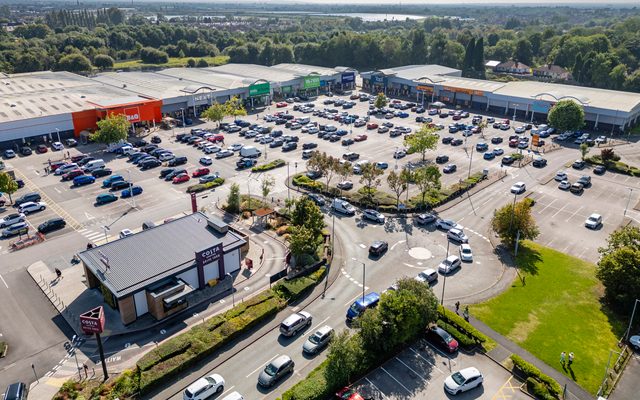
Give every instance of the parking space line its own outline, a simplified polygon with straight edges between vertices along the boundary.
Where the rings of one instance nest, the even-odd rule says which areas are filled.
[[[380,369],[383,371],[404,389],[410,394],[412,393],[409,389],[404,386],[401,382],[388,372],[385,368],[381,366]]]
[[[553,199],[551,202],[542,209],[538,211],[538,214],[541,214],[554,203],[557,199]]]
[[[323,320],[324,321],[319,322],[316,326],[312,328],[312,331],[314,331],[329,319],[329,317],[328,317]]]
[[[443,371],[438,368],[437,365],[424,357],[417,351],[414,348],[410,347],[410,351],[411,349],[415,354],[421,358],[429,364],[433,366],[435,369],[441,373],[443,373]]]
[[[9,288],[8,285],[5,280],[0,273],[0,281],[1,279],[3,283],[7,289]]]
[[[562,208],[558,209],[558,211],[552,215],[552,218],[555,218],[557,215],[558,214],[562,211],[564,210],[564,208],[569,204],[565,204]]]
[[[394,358],[401,363],[407,368],[419,377],[428,384],[429,383],[428,379],[427,379],[412,368],[397,357]]]
[[[263,363],[262,363],[260,367],[257,368],[251,372],[245,377],[248,378],[256,372],[261,369],[264,368],[264,364],[265,365],[271,361],[279,356],[279,354],[276,354],[276,355],[267,360]]]
[[[578,212],[584,208],[582,205],[581,207],[574,212],[570,217],[565,220],[565,222],[569,222],[569,220],[575,216]]]
[[[387,397],[372,381],[365,377],[365,380],[378,392],[382,395],[383,399],[386,399]]]
[[[357,295],[346,303],[343,305],[346,306],[351,305],[355,300],[363,296],[361,295],[363,294],[359,294]]]

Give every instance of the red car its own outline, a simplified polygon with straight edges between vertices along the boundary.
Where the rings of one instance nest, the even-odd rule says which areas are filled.
[[[58,168],[66,164],[66,162],[62,161],[55,161],[57,162],[53,162],[50,164],[50,168],[51,172],[55,172]]]
[[[198,168],[193,172],[192,177],[197,177],[206,175],[210,173],[210,170],[207,168]]]
[[[186,182],[190,180],[190,178],[188,174],[184,173],[182,173],[173,178],[173,182],[174,184],[179,183]]]
[[[46,153],[48,150],[47,146],[43,144],[39,144],[36,149],[37,153]]]
[[[368,137],[367,135],[361,134],[354,137],[354,141],[358,142],[366,140]]]
[[[365,400],[363,396],[358,393],[355,389],[349,387],[345,387],[337,393],[336,392],[336,396],[338,399],[345,400]]]
[[[213,143],[222,142],[224,141],[224,135],[223,135],[217,134],[219,135],[210,136],[207,140]]]
[[[283,108],[288,106],[288,103],[284,102],[278,102],[277,104],[276,102],[276,107],[279,108]]]
[[[64,181],[68,181],[73,179],[78,176],[84,175],[84,173],[83,171],[79,169],[74,169],[76,170],[72,170],[67,173],[62,175],[62,180]]]
[[[367,125],[367,129],[371,130],[376,129],[379,127],[377,123],[368,123]]]

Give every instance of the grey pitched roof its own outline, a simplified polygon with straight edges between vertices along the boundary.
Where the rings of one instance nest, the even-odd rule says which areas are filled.
[[[230,229],[226,234],[222,234],[208,226],[208,217],[202,213],[197,212],[132,235],[80,253],[79,257],[94,274],[119,298],[123,297],[190,268],[195,262],[195,252],[212,246],[221,242],[225,253],[244,245],[246,241]],[[108,262],[109,268],[105,267]]]

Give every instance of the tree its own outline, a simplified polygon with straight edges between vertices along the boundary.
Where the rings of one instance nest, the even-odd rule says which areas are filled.
[[[226,116],[227,108],[224,104],[220,104],[216,102],[213,104],[203,112],[201,113],[200,117],[219,124],[224,118]]]
[[[422,161],[425,161],[426,153],[429,150],[436,150],[439,139],[437,132],[437,128],[424,124],[418,131],[413,134],[406,136],[404,142],[408,148],[408,152],[413,153],[422,153]]]
[[[114,64],[114,61],[112,57],[108,55],[103,54],[99,54],[94,57],[94,66],[95,66],[101,70],[107,69],[108,68],[112,68]]]
[[[97,122],[98,130],[91,136],[91,140],[96,142],[108,144],[117,142],[126,139],[131,125],[124,114],[117,114],[111,113],[104,119]]]
[[[345,181],[349,179],[353,174],[353,167],[352,163],[347,161],[347,162],[342,163],[338,163],[336,172],[341,181]]]
[[[603,163],[606,165],[616,159],[616,155],[613,149],[611,148],[603,148],[600,153],[600,157]]]
[[[311,230],[303,226],[293,226],[287,240],[289,244],[289,250],[294,258],[295,259],[294,264],[297,264],[301,260],[303,255],[309,254],[313,254],[316,248],[317,239]]]
[[[230,187],[230,192],[228,196],[227,201],[226,211],[233,213],[240,213],[240,188],[237,183],[233,183]]]
[[[472,37],[467,44],[465,49],[465,53],[462,67],[463,71],[468,71],[468,70],[473,68],[474,60],[475,38]]]
[[[384,174],[383,169],[377,168],[375,164],[370,162],[362,165],[361,168],[361,174],[360,183],[363,183],[367,198],[371,203],[373,199],[373,194],[375,187],[379,186],[380,182],[379,177]]]
[[[169,58],[166,52],[156,49],[152,47],[145,47],[140,50],[140,56],[141,60],[145,63],[152,64],[163,64],[168,62]]]
[[[312,231],[313,235],[317,238],[322,232],[325,226],[324,217],[319,207],[312,201],[308,198],[302,197],[296,201],[291,217],[291,222],[293,226],[303,226]]]
[[[241,116],[246,116],[247,114],[246,110],[243,105],[241,99],[235,96],[228,100],[225,104],[226,109],[225,110],[225,115],[234,117]]]
[[[481,78],[485,77],[484,45],[484,41],[483,37],[480,37],[475,44],[473,58],[473,68],[476,72],[476,75]]]
[[[515,243],[518,230],[520,233],[520,239],[534,240],[539,234],[539,230],[533,217],[531,211],[531,206],[529,201],[524,200],[515,203],[515,208],[512,202],[495,211],[491,223],[492,229],[500,238],[503,244],[512,247]]]
[[[548,118],[549,124],[560,131],[577,130],[584,126],[585,113],[583,107],[576,102],[568,99],[566,100],[561,100],[553,106],[549,112]]]
[[[395,171],[391,171],[387,177],[387,181],[388,185],[391,190],[396,196],[396,209],[399,205],[399,199],[402,194],[407,190],[408,185],[407,174],[403,172],[407,171],[405,169],[400,173],[396,173]]]
[[[611,71],[609,75],[609,85],[611,89],[618,90],[622,90],[626,77],[627,73],[627,69],[625,64],[619,64],[614,67]]]
[[[533,60],[532,58],[533,56],[532,46],[528,39],[522,38],[516,42],[516,47],[514,57],[517,61],[530,66]]]
[[[190,57],[187,61],[187,67],[192,68],[196,67],[196,63],[195,59],[191,58]]]
[[[580,144],[579,149],[581,154],[581,158],[583,161],[588,153],[589,153],[590,149],[587,143],[586,142]]]
[[[325,177],[326,186],[326,190],[329,191],[329,186],[334,174],[338,170],[339,161],[335,158],[324,153],[315,152],[312,156],[307,163],[308,168],[318,172]]]
[[[272,176],[265,174],[261,182],[261,191],[263,196],[264,202],[271,191],[271,190],[275,184],[275,180]]]
[[[627,225],[611,233],[607,239],[607,246],[599,248],[598,251],[602,257],[613,253],[622,248],[628,247],[638,251],[640,251],[640,228],[631,225]]]
[[[421,202],[423,206],[426,206],[425,201],[426,194],[432,190],[441,188],[440,176],[441,178],[441,173],[437,166],[430,165],[421,167],[411,174],[411,178],[420,191],[421,197]]]
[[[360,335],[350,335],[346,329],[334,336],[330,343],[327,355],[327,360],[326,377],[328,382],[337,383],[350,382],[362,369],[363,362],[366,358],[366,354],[363,348]]]
[[[90,71],[92,67],[90,62],[88,58],[83,55],[78,53],[74,53],[62,57],[58,62],[58,69],[60,70],[72,72],[85,72]]]
[[[9,200],[11,204],[12,202],[11,195],[18,190],[18,184],[8,173],[4,172],[0,172],[0,193],[7,193],[9,196]]]
[[[200,58],[197,62],[196,66],[199,68],[205,68],[209,66],[208,62],[203,58]]]
[[[639,69],[628,75],[625,81],[624,85],[624,89],[628,91],[636,92],[640,92],[640,69]]]
[[[605,288],[604,295],[605,300],[617,311],[622,312],[630,312],[636,299],[640,298],[640,250],[632,247],[622,247],[611,253],[604,255],[600,260],[596,272],[596,276],[603,284]]]
[[[378,93],[374,103],[374,106],[378,109],[384,108],[387,105],[388,101],[388,100],[384,93]]]

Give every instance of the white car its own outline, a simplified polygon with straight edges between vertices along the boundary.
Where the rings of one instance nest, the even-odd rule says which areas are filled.
[[[511,193],[516,194],[520,194],[525,192],[526,190],[526,186],[524,182],[518,182],[511,186],[510,191]]]
[[[216,153],[222,150],[223,149],[219,146],[213,145],[209,145],[204,148],[204,153],[207,154]]]
[[[438,271],[443,274],[448,274],[452,272],[461,267],[461,260],[458,256],[454,255],[449,255],[446,259],[441,262],[438,267]]]
[[[202,400],[210,398],[215,394],[223,393],[225,382],[221,375],[217,374],[213,374],[199,379],[187,387],[183,393],[183,400]]]
[[[602,223],[602,216],[598,214],[594,213],[595,214],[591,214],[586,220],[585,223],[585,227],[589,228],[590,229],[597,229]]]
[[[455,395],[473,389],[483,384],[483,376],[477,368],[473,367],[469,367],[454,373],[445,379],[444,388],[448,393]]]
[[[554,179],[554,180],[559,182],[568,180],[568,177],[565,171],[558,171],[555,176]]]
[[[462,244],[461,244],[459,249],[460,255],[461,260],[465,262],[472,262],[473,260],[473,255],[471,247],[469,244],[464,243]]]
[[[454,221],[449,219],[438,219],[436,222],[436,227],[443,230],[449,231],[449,230],[454,228],[462,230],[463,228],[462,226],[458,224]]]
[[[231,150],[225,149],[226,150],[222,150],[217,153],[216,154],[216,158],[220,159],[223,158],[228,157],[233,155],[235,153]],[[205,158],[209,158],[210,160],[210,157],[202,157]]]
[[[606,136],[601,136],[603,135],[599,136],[595,139],[595,143],[598,144],[603,144],[607,142],[607,140]]]
[[[53,142],[51,145],[51,147],[55,150],[59,151],[64,149],[64,145],[60,142]]]
[[[128,229],[123,229],[119,234],[119,236],[121,239],[134,234],[132,230]]]
[[[399,159],[405,157],[406,155],[407,154],[405,150],[398,150],[394,152],[393,158],[395,159]]]
[[[62,175],[72,170],[80,168],[79,167],[77,163],[70,163],[62,166],[58,168],[54,171],[54,175]]]
[[[519,127],[515,127],[515,133],[524,133],[526,131],[526,127],[524,126],[517,126]]]
[[[337,187],[342,190],[349,190],[353,188],[353,182],[346,180],[347,181],[342,181],[337,184]]]
[[[45,202],[26,202],[21,204],[18,208],[18,212],[26,215],[30,213],[39,211],[43,211],[46,207],[47,206]]]
[[[17,223],[26,221],[25,216],[25,215],[21,213],[15,213],[7,215],[3,218],[0,218],[0,228],[4,228]]]
[[[158,159],[161,161],[168,161],[175,158],[175,156],[173,153],[167,152],[168,153],[163,153],[159,155]]]
[[[561,190],[569,190],[571,186],[571,184],[568,180],[564,180],[559,183],[558,188]]]
[[[229,150],[233,151],[233,152],[241,150],[244,145],[245,144],[240,143],[236,143],[229,146],[228,149]]]
[[[415,278],[417,281],[422,282],[430,283],[435,281],[438,279],[438,275],[436,270],[431,268],[423,271],[418,274]]]
[[[211,157],[205,156],[206,157],[201,157],[199,161],[201,165],[210,165],[212,164],[212,160]]]
[[[379,212],[375,210],[371,209],[365,209],[362,214],[362,217],[365,219],[384,224],[385,220],[385,216]]]
[[[455,242],[462,243],[468,243],[468,238],[461,229],[451,228],[447,233],[447,238]]]

